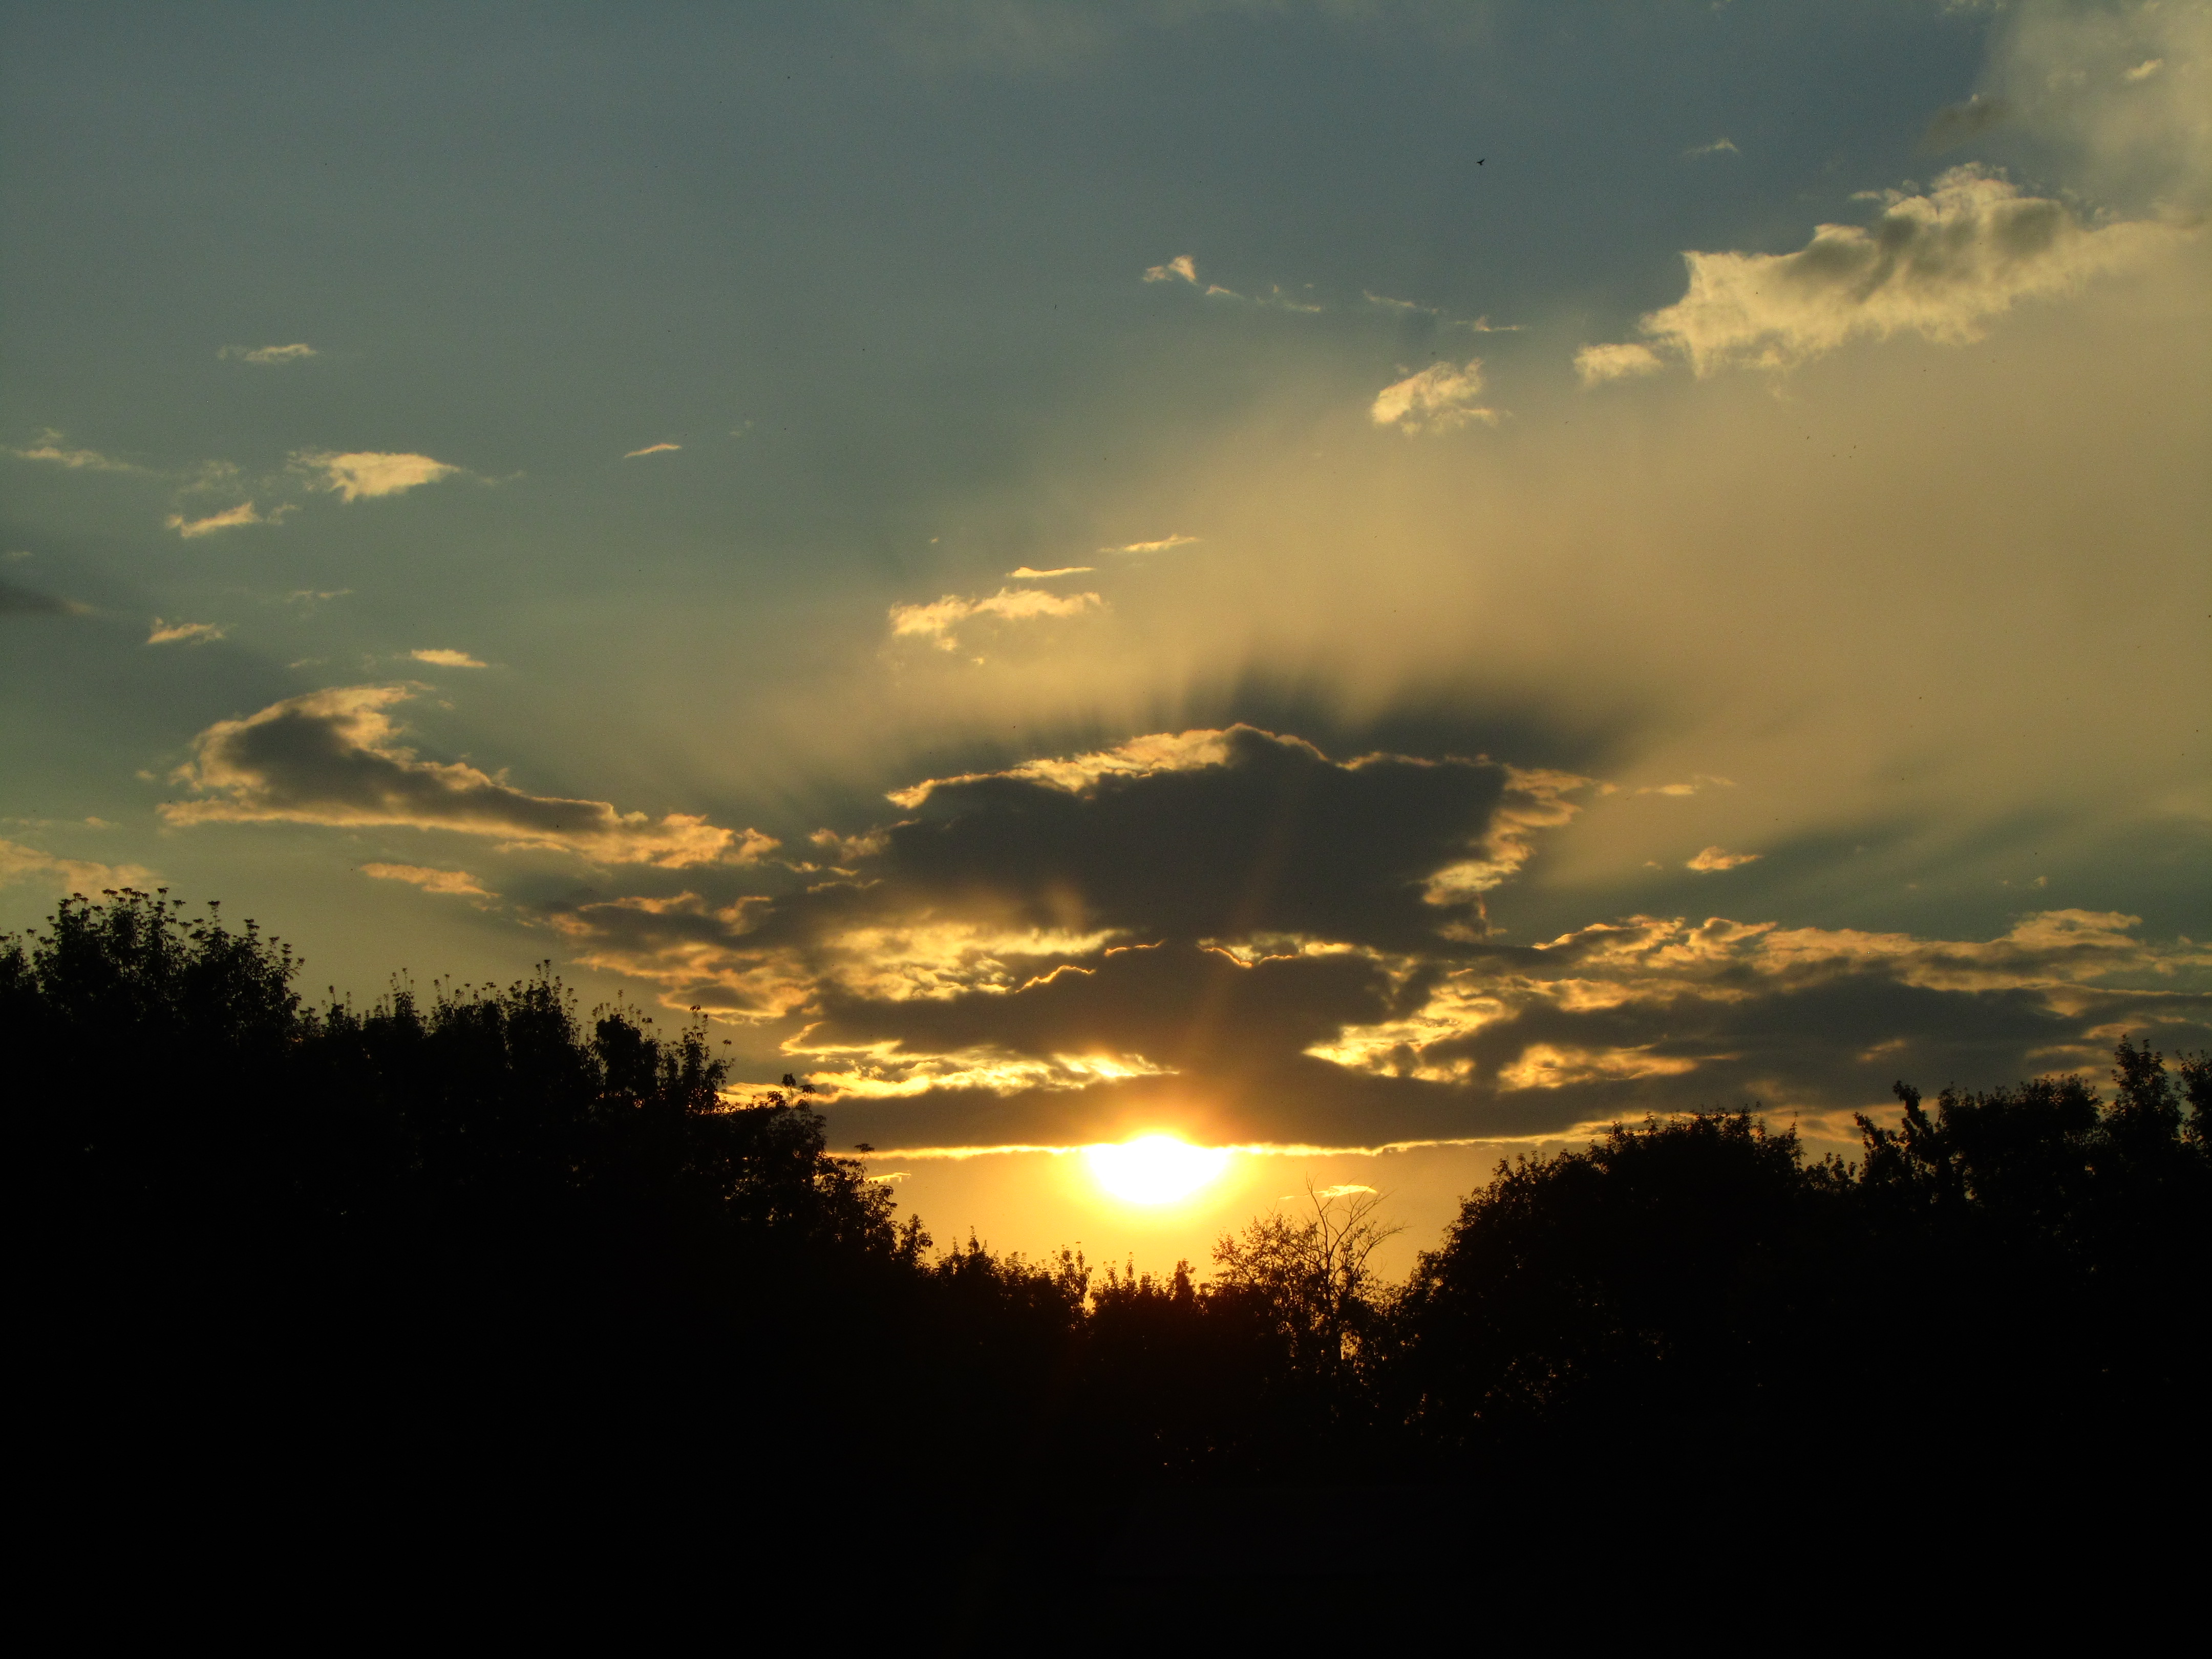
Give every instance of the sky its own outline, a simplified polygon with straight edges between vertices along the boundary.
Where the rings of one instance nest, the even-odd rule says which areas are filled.
[[[905,4],[0,5],[0,929],[35,927],[65,892],[157,884],[293,942],[313,998],[558,972],[581,1000],[709,1024],[744,1099],[789,1073],[936,1235],[1159,1266],[1308,1189],[1376,1188],[1410,1257],[1495,1164],[1653,1112],[1755,1105],[1826,1152],[1904,1077],[1932,1090],[2106,1066],[2124,1032],[2170,1051],[2212,1044],[2212,4],[1349,3],[919,0]],[[1194,1196],[1151,1209],[1113,1198],[1083,1148],[1150,1132],[1234,1152]]]

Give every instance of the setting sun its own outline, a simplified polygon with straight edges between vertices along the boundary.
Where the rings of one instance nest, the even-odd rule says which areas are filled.
[[[1194,1146],[1168,1133],[1152,1133],[1123,1143],[1095,1145],[1085,1148],[1085,1158],[1098,1185],[1109,1194],[1126,1202],[1145,1206],[1165,1205],[1185,1197],[1215,1181],[1226,1169],[1231,1155],[1227,1149]]]

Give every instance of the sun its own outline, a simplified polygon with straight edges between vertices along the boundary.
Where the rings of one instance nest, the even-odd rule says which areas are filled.
[[[1216,1180],[1225,1170],[1231,1156],[1227,1149],[1194,1146],[1168,1133],[1151,1133],[1121,1143],[1093,1145],[1084,1149],[1086,1161],[1099,1186],[1112,1196],[1134,1205],[1157,1207],[1184,1198]]]

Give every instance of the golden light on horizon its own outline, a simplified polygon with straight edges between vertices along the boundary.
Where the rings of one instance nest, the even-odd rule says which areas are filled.
[[[1217,1180],[1229,1166],[1229,1149],[1194,1146],[1169,1133],[1158,1133],[1139,1136],[1123,1143],[1092,1145],[1085,1149],[1085,1158],[1097,1183],[1109,1194],[1125,1202],[1149,1207],[1167,1205],[1187,1197]]]

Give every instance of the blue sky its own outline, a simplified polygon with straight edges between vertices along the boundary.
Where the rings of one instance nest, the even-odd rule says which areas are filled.
[[[259,918],[306,951],[311,983],[373,998],[393,969],[505,981],[547,959],[586,994],[710,1012],[745,1079],[815,1078],[840,1138],[915,1151],[1071,1146],[1151,1126],[1241,1146],[1496,1147],[1643,1110],[1755,1097],[1830,1135],[1899,1075],[1976,1085],[2098,1062],[2120,1029],[2190,1048],[2206,1040],[2207,592],[2209,14],[2204,5],[946,4],[872,6],[4,7],[0,59],[0,922],[33,925],[62,891],[135,879]]]

